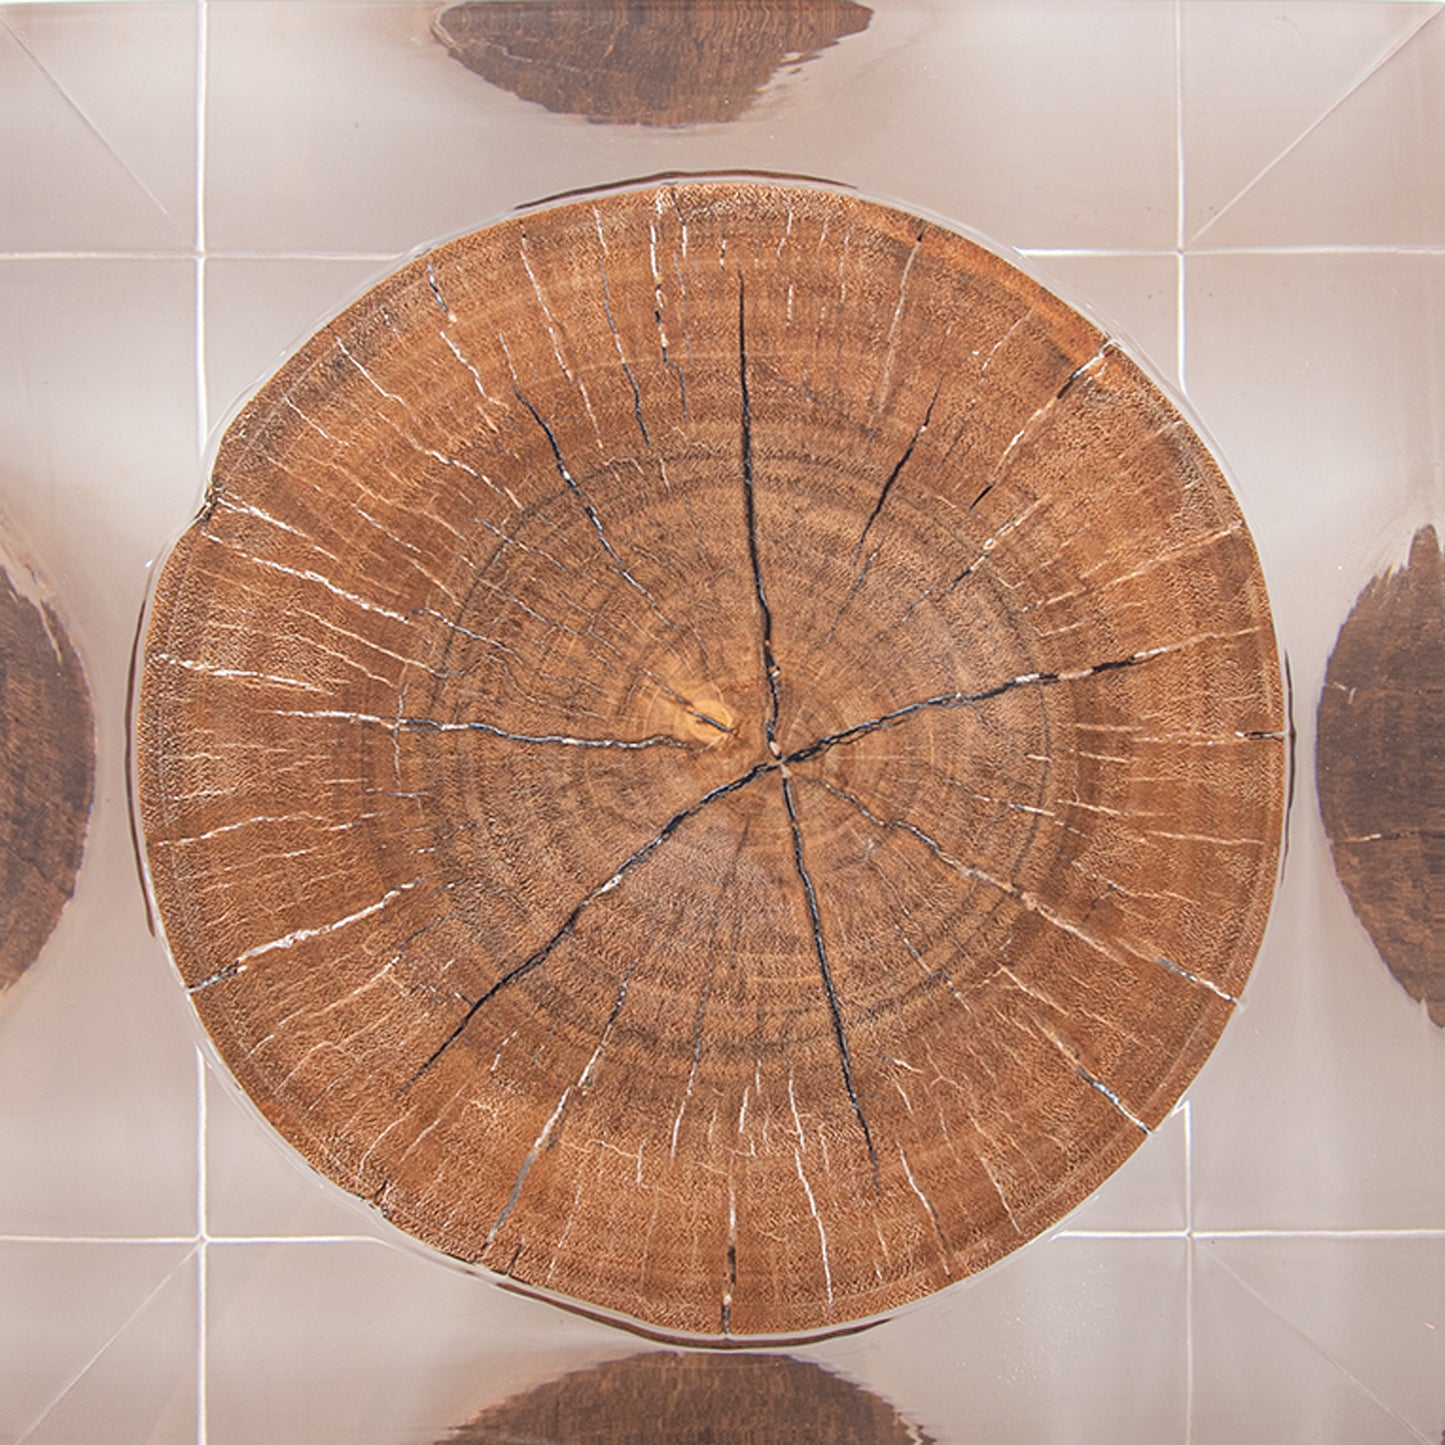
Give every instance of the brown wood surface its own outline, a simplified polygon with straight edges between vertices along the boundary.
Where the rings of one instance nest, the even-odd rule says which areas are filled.
[[[485,0],[449,6],[436,18],[434,32],[456,59],[491,83],[553,112],[580,115],[599,122],[664,126],[732,121],[745,111],[778,70],[801,64],[845,37],[868,28],[872,10],[849,0],[652,0]]]
[[[37,956],[72,893],[82,851],[92,792],[93,752],[89,697],[82,668],[57,616],[19,564],[0,565],[0,992],[9,987]]]
[[[1407,565],[1374,579],[1361,593],[1341,630],[1329,662],[1318,714],[1317,777],[1322,812],[1338,874],[1353,907],[1387,965],[1411,997],[1424,1003],[1435,1024],[1445,1026],[1445,560],[1433,526],[1415,533]]]
[[[1201,443],[1127,355],[1032,281],[968,240],[901,212],[813,188],[701,183],[623,193],[513,220],[434,250],[396,273],[309,342],[242,413],[221,444],[208,505],[160,571],[146,638],[139,721],[140,801],[154,891],[179,968],[224,1058],[270,1119],[318,1167],[427,1242],[507,1276],[671,1331],[752,1335],[835,1328],[926,1294],[997,1259],[1078,1205],[1166,1114],[1211,1049],[1249,973],[1273,890],[1286,758],[1275,644],[1257,560],[1234,499]]]
[[[931,1445],[932,1438],[905,1422],[883,1399],[813,1364],[783,1356],[654,1353],[612,1361],[564,1376],[490,1408],[446,1436],[446,1445],[629,1445],[639,1441],[665,1441],[672,1445],[778,1445],[782,1442],[818,1441],[833,1445]]]

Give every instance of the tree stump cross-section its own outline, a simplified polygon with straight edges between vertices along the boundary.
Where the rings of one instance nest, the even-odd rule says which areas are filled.
[[[1286,758],[1275,644],[1256,555],[1230,491],[1197,437],[1122,349],[1012,266],[938,224],[823,189],[719,181],[628,191],[512,219],[419,256],[324,328],[263,389],[222,440],[207,504],[159,573],[145,639],[138,726],[140,804],[152,887],[178,967],[223,1059],[269,1119],[318,1168],[430,1245],[534,1287],[679,1334],[761,1336],[838,1329],[962,1279],[1039,1233],[1087,1196],[1167,1113],[1213,1046],[1249,973],[1273,890]]]

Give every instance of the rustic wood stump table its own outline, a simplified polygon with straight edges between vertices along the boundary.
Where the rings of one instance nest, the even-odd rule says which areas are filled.
[[[138,723],[140,801],[152,887],[178,967],[221,1056],[265,1115],[318,1168],[423,1241],[528,1286],[679,1334],[765,1337],[840,1328],[960,1280],[1038,1234],[1085,1198],[1170,1111],[1230,1017],[1257,950],[1275,880],[1287,753],[1276,647],[1256,553],[1228,487],[1197,437],[1126,351],[1007,262],[937,224],[824,188],[701,181],[614,193],[512,219],[419,256],[315,335],[243,411],[222,442],[205,508],[160,571],[145,636]]]

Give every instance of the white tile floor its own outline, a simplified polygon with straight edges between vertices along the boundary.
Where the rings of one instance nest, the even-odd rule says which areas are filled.
[[[780,80],[735,124],[659,131],[593,125],[522,102],[464,70],[430,39],[427,4],[177,3],[0,6],[0,508],[53,588],[88,667],[99,722],[97,803],[76,896],[41,959],[0,1004],[0,1441],[325,1441],[425,1445],[483,1405],[568,1369],[645,1347],[622,1333],[496,1289],[408,1246],[304,1169],[205,1060],[188,1004],[144,918],[127,829],[124,728],[129,650],[150,567],[196,506],[213,431],[311,328],[415,247],[561,190],[667,170],[758,168],[830,177],[938,214],[1018,251],[1042,279],[1119,330],[1189,404],[1230,468],[1262,553],[1294,679],[1299,771],[1288,870],[1246,1004],[1180,1110],[1060,1232],[873,1331],[799,1351],[882,1393],[939,1441],[1425,1442],[1441,1439],[1445,1408],[1445,1041],[1381,966],[1332,877],[1311,787],[1314,707],[1333,635],[1359,588],[1427,519],[1445,523],[1445,23],[1440,5],[1212,0],[874,0],[870,26]]]

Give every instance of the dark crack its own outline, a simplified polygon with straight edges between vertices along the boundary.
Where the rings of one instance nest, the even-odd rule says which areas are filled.
[[[567,467],[556,436],[552,428],[537,408],[518,388],[513,387],[514,394],[546,436],[558,474],[570,492],[582,507],[603,549],[623,580],[645,597],[646,589],[630,574],[611,545],[596,509]]]
[[[923,419],[913,434],[900,458],[883,484],[872,510],[863,528],[853,553],[855,562],[861,554],[868,536],[884,507],[892,490],[904,468],[912,456],[918,443],[928,428],[940,388],[935,392],[926,409]],[[857,586],[863,581],[861,575]]]
[[[882,511],[895,484],[914,451],[918,442],[927,430],[938,395],[937,388],[922,420],[910,439],[902,455],[883,484],[872,510],[863,527],[853,552],[853,563],[857,563],[872,528]],[[842,619],[864,586],[882,544],[880,543],[865,559],[842,603],[837,610],[824,641],[831,642]]]
[[[760,561],[755,504],[750,398],[748,387],[744,281],[739,276],[738,338],[739,342],[739,379],[741,403],[741,456],[745,517],[749,555],[761,624],[761,651],[763,667],[769,691],[769,709],[764,728],[765,737],[773,757],[781,756],[776,737],[780,706],[779,672],[772,646],[772,615],[764,587]]]
[[[692,805],[675,813],[654,836],[622,862],[609,878],[589,890],[572,910],[558,929],[538,948],[506,972],[469,1006],[467,1012],[442,1042],[402,1086],[397,1095],[404,1094],[429,1070],[465,1031],[483,1007],[506,988],[545,962],[559,946],[573,934],[588,907],[618,887],[626,877],[646,863],[679,828],[714,802],[747,786],[760,776],[777,768],[776,763],[766,762],[713,789]]]
[[[1046,686],[1081,680],[1091,676],[1135,666],[1158,654],[1155,649],[1065,673],[1053,672],[1024,674],[985,690],[971,693],[956,692],[938,695],[911,703],[870,720],[822,737],[784,757],[784,764],[793,765],[810,760],[836,746],[852,742],[871,733],[893,727],[916,715],[931,710],[967,707],[988,701],[1025,686]]]
[[[559,476],[583,509],[602,548],[620,577],[643,598],[649,609],[663,626],[680,633],[686,631],[659,609],[650,592],[626,568],[611,544],[596,509],[567,467],[554,431],[536,407],[515,385],[514,394],[544,433],[547,438]],[[705,725],[726,733],[732,731],[727,726],[694,706],[689,700],[660,682],[664,690],[691,715]]]
[[[804,860],[802,833],[787,772],[780,772],[782,794],[790,825],[795,866],[808,908],[815,954],[828,1004],[845,1089],[863,1135],[872,1167],[875,1185],[878,1181],[878,1160],[872,1135],[854,1084],[851,1059],[839,1002],[827,956],[816,892]]]

